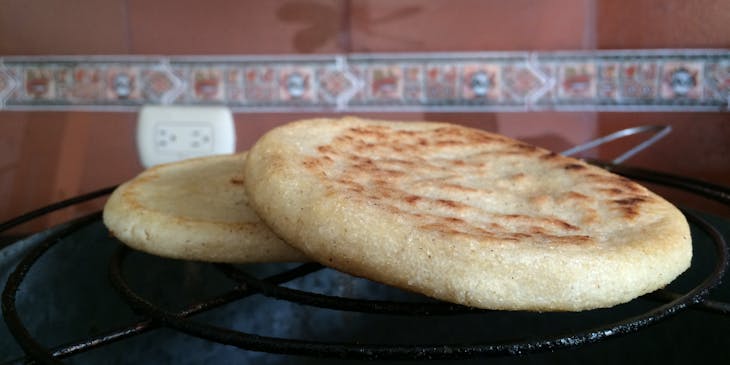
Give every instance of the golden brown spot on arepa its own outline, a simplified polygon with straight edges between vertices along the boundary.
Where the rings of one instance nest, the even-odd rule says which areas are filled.
[[[523,156],[535,156],[542,167],[573,172],[591,183],[596,190],[606,192],[606,198],[625,218],[635,215],[643,201],[626,199],[634,197],[642,190],[634,183],[594,169],[582,163],[522,142],[515,142],[504,137],[458,127],[439,127],[429,130],[415,130],[392,128],[386,125],[370,125],[346,129],[327,144],[316,148],[320,160],[304,162],[310,170],[327,164],[328,178],[322,180],[327,189],[342,189],[348,191],[348,199],[367,200],[391,213],[418,219],[425,230],[486,240],[518,241],[527,239],[542,242],[583,244],[595,241],[581,235],[579,226],[585,224],[599,224],[600,218],[597,208],[603,201],[583,193],[581,189],[530,195],[523,199],[539,209],[521,214],[497,214],[483,205],[490,195],[499,197],[501,189],[513,188],[516,183],[529,194],[530,188],[543,177],[510,168],[511,173],[494,180],[501,173],[499,159],[523,161]],[[544,214],[556,207],[568,212],[564,217]],[[489,221],[480,221],[463,217],[493,216]],[[479,180],[479,176],[499,184],[493,187]],[[611,198],[622,202],[610,202]]]
[[[619,207],[617,208],[622,211],[625,218],[632,219],[636,217],[639,213],[640,205],[645,202],[648,201],[648,197],[638,196],[634,196],[628,198],[612,200],[611,202]]]
[[[582,201],[591,200],[592,198],[580,193],[572,191],[563,194],[560,199],[559,201],[563,201],[576,200]]]
[[[310,170],[312,170],[316,169],[320,167],[320,162],[318,159],[312,158],[307,158],[302,161],[303,166]]]
[[[437,205],[454,209],[464,209],[468,208],[468,206],[464,204],[452,200],[444,199],[436,199],[435,202]]]
[[[326,145],[322,145],[317,147],[318,152],[323,153],[333,153],[334,151],[334,149],[330,146]]]
[[[509,180],[513,182],[518,182],[523,181],[526,179],[526,175],[523,173],[518,173],[509,177]]]
[[[513,146],[519,150],[528,151],[530,151],[529,152],[538,150],[538,147],[531,145],[522,143],[518,143]]]
[[[451,191],[465,193],[474,193],[478,192],[485,193],[489,193],[489,191],[482,190],[469,187],[453,183],[442,183],[441,188],[447,191]]]
[[[599,188],[598,190],[603,193],[605,193],[611,195],[618,195],[624,193],[624,191],[618,188],[614,188],[616,187],[612,188]]]
[[[538,206],[542,206],[546,205],[552,200],[550,196],[546,195],[536,195],[538,196],[534,196],[529,199],[530,203]]]
[[[451,139],[452,140],[439,140],[435,142],[435,144],[438,148],[439,147],[458,146],[464,144],[462,143],[464,142]]]
[[[574,163],[569,164],[565,165],[562,167],[566,170],[572,171],[581,170],[585,170],[587,167],[583,165]]]

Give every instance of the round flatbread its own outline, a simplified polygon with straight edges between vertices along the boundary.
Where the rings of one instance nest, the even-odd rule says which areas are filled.
[[[172,258],[214,262],[242,263],[250,262],[309,261],[301,252],[287,245],[268,229],[250,208],[243,184],[242,173],[246,157],[242,154],[205,157],[156,166],[145,171],[132,180],[119,186],[108,199],[103,212],[103,221],[113,235],[130,247],[155,255]]]
[[[249,152],[244,176],[252,207],[277,234],[311,258],[342,271],[441,299],[476,307],[508,310],[573,311],[612,306],[664,286],[689,267],[692,249],[689,228],[684,216],[672,205],[640,185],[596,167],[507,137],[450,124],[419,122],[391,122],[346,118],[338,120],[322,119],[297,122],[274,129],[261,138]]]

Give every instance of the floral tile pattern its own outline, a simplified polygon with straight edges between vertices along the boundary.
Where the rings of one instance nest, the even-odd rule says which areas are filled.
[[[186,71],[188,73],[181,72],[181,74],[186,75],[185,79],[190,80],[192,84],[189,91],[186,96],[188,100],[202,102],[223,102],[225,94],[224,77],[224,69],[213,66],[203,66],[201,67],[192,67]]]
[[[595,63],[564,63],[558,65],[557,92],[559,99],[568,101],[575,100],[590,100],[596,98],[597,94],[597,87],[598,77]]]
[[[88,57],[0,57],[0,109],[42,109],[46,108],[132,110],[146,104],[201,104],[228,105],[236,111],[296,111],[305,108],[320,110],[372,110],[376,111],[419,110],[450,111],[541,110],[727,110],[730,97],[730,50],[633,50],[627,51],[559,52],[510,52],[342,55],[309,57],[293,56],[164,57],[160,58],[121,56]]]
[[[698,62],[667,62],[663,64],[661,83],[661,98],[668,100],[682,100],[687,99],[700,100],[702,96],[702,78],[703,74],[702,69],[702,63]]]
[[[619,73],[621,89],[620,87],[620,94],[624,100],[636,102],[642,102],[642,100],[648,102],[658,97],[659,83],[659,64],[651,62],[629,62],[621,66]]]
[[[618,99],[620,95],[620,90],[621,84],[620,80],[621,64],[617,62],[607,61],[609,62],[602,62],[597,65],[597,79],[596,92],[597,98],[607,103]]]
[[[106,97],[107,100],[141,100],[142,96],[142,91],[140,86],[142,85],[141,76],[138,68],[122,66],[112,66],[107,69],[106,76]]]
[[[367,99],[373,102],[396,102],[405,98],[404,91],[404,85],[405,81],[403,69],[400,65],[386,64],[384,65],[373,65],[366,69],[366,91]]]
[[[511,101],[517,104],[524,104],[528,102],[528,98],[537,91],[544,83],[535,72],[530,69],[529,65],[526,63],[510,63],[502,67],[503,95],[506,101]]]
[[[300,66],[286,66],[279,69],[279,78],[278,82],[279,92],[279,97],[283,102],[292,103],[314,103],[317,96],[314,89],[314,70],[312,67]]]
[[[23,71],[24,81],[24,93],[21,95],[28,100],[36,100],[40,99],[53,100],[56,96],[56,78],[57,78],[53,69],[49,67],[29,67]],[[58,76],[61,76],[60,71]]]
[[[461,97],[467,101],[481,103],[498,103],[502,98],[502,87],[500,67],[498,64],[480,63],[471,63],[462,66],[461,76]]]
[[[403,67],[403,99],[410,103],[421,103],[424,99],[425,92],[423,84],[424,65],[420,64],[408,64]]]
[[[455,64],[426,64],[423,77],[425,83],[424,88],[424,96],[426,100],[438,100],[443,102],[452,101],[458,98],[457,86],[459,71]]]
[[[106,95],[106,86],[103,71],[100,67],[80,65],[70,69],[64,68],[57,71],[56,76],[56,88],[59,93],[59,98],[66,99],[78,103],[93,103],[99,99],[104,100]]]
[[[721,100],[724,98],[730,103],[730,91],[730,60],[726,59],[724,61],[714,62],[707,62],[706,67],[704,83],[704,95],[707,99],[714,100]]]
[[[244,67],[245,77],[243,81],[244,85],[245,95],[244,103],[249,103],[253,105],[264,105],[277,102],[279,93],[278,77],[275,69],[267,66],[250,66]]]
[[[176,78],[170,71],[159,69],[144,69],[140,71],[142,84],[141,89],[144,98],[146,102],[157,104],[172,98],[167,96],[176,92],[177,86],[174,81]]]
[[[318,97],[324,100],[324,102],[331,104],[336,102],[338,98],[354,87],[354,82],[349,78],[348,78],[346,73],[336,69],[330,68],[321,68],[317,70],[315,77],[319,82],[316,86],[318,91]]]

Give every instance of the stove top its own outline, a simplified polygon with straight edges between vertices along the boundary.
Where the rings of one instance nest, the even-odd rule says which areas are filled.
[[[23,363],[28,356],[51,361],[50,353],[72,363],[265,363],[341,363],[343,357],[350,363],[379,361],[414,364],[413,360],[431,359],[433,363],[482,363],[485,356],[496,362],[563,363],[610,362],[667,362],[730,359],[730,337],[725,335],[730,326],[730,285],[720,285],[707,294],[722,276],[727,258],[727,247],[722,237],[730,237],[730,221],[701,212],[685,211],[691,223],[694,245],[693,266],[666,289],[613,308],[573,313],[538,313],[477,310],[440,302],[313,264],[220,265],[160,258],[128,249],[107,233],[98,213],[54,227],[18,241],[0,250],[0,275],[3,285],[3,320],[0,326],[0,363]],[[613,167],[615,171],[633,178],[677,186],[728,204],[728,189],[643,170]],[[49,211],[108,193],[107,189],[46,210]]]

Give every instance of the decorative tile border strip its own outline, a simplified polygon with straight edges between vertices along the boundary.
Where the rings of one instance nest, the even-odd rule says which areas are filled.
[[[444,111],[519,111],[540,110],[727,111],[730,100],[730,50],[633,50],[629,51],[388,54],[369,54],[301,56],[139,57],[129,56],[79,57],[0,57],[0,110],[43,110],[54,109],[133,110],[145,104],[227,105],[239,112],[284,111],[402,111],[413,110]]]

